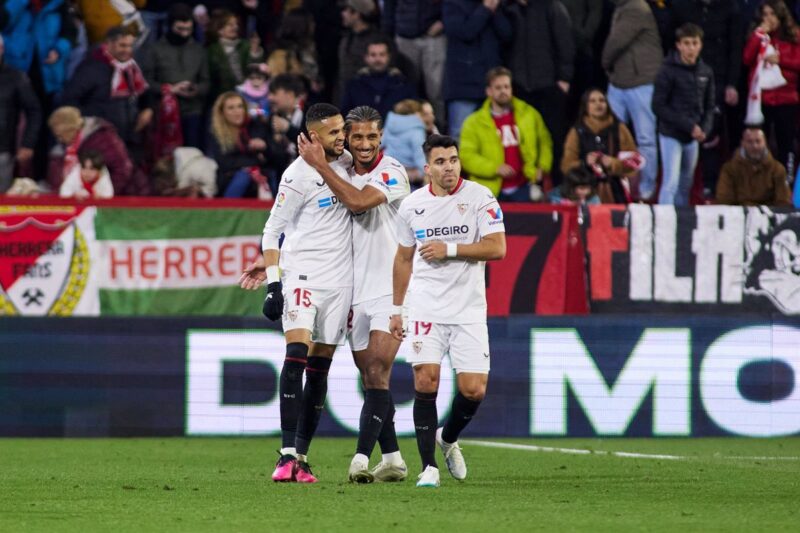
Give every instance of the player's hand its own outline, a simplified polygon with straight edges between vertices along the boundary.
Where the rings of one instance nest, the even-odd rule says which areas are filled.
[[[284,302],[282,290],[282,283],[278,280],[277,282],[268,283],[266,297],[262,309],[263,314],[269,319],[275,321],[281,317],[283,312]]]
[[[302,133],[298,136],[297,146],[299,156],[303,158],[311,167],[317,170],[323,168],[327,163],[323,146],[319,140],[316,132],[310,132],[310,138]]]
[[[245,269],[239,279],[239,284],[242,289],[249,290],[257,290],[266,280],[266,271],[264,264],[263,257],[260,257]]]
[[[393,315],[390,317],[389,328],[392,337],[401,342],[405,336],[403,325],[403,320],[401,315]]]
[[[447,246],[444,242],[438,241],[432,241],[424,244],[419,248],[419,252],[422,258],[427,261],[440,261],[446,259]]]

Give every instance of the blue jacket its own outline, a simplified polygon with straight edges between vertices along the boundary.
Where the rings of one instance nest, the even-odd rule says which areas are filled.
[[[385,154],[396,159],[405,167],[416,168],[422,173],[426,162],[422,146],[426,139],[426,132],[424,123],[416,114],[408,115],[399,115],[389,111],[385,124],[382,141]]]
[[[464,99],[484,101],[485,97],[486,74],[491,68],[502,65],[501,45],[509,43],[512,37],[512,25],[501,7],[494,14],[478,0],[445,0],[442,9],[444,29],[447,39],[447,51],[444,76],[443,97],[446,101]]]
[[[5,42],[5,63],[26,73],[30,70],[35,53],[37,55],[45,90],[49,94],[60,92],[63,87],[66,76],[66,65],[69,58],[71,47],[70,41],[62,37],[63,9],[66,0],[50,0],[44,5],[39,13],[33,14],[29,6],[29,0],[7,0],[4,5],[9,17],[9,23],[3,34]],[[59,58],[54,64],[45,64],[44,61],[52,49],[59,53]]]

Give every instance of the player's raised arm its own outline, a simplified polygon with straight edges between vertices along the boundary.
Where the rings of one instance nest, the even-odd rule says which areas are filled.
[[[387,201],[387,197],[380,191],[371,187],[357,188],[339,176],[326,160],[323,148],[315,132],[311,131],[310,139],[301,133],[298,139],[298,152],[301,157],[320,174],[335,195],[347,208],[356,213],[363,212]]]

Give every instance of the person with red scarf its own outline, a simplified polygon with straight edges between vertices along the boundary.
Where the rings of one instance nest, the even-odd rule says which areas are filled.
[[[282,168],[287,164],[285,151],[273,142],[264,123],[249,119],[246,102],[240,94],[230,91],[219,95],[212,108],[211,131],[209,142],[209,154],[218,164],[217,184],[219,196],[233,198],[256,197],[271,199],[271,191],[267,182],[268,176],[276,168]]]
[[[84,117],[77,108],[67,106],[56,109],[48,119],[48,125],[57,143],[50,152],[48,164],[48,182],[52,190],[58,191],[66,178],[80,165],[78,154],[89,151],[97,151],[102,157],[108,172],[116,195],[145,196],[150,193],[150,185],[146,175],[135,167],[131,161],[127,149],[111,124],[105,120],[95,117]]]
[[[78,68],[63,92],[62,104],[79,108],[84,116],[93,116],[103,118],[115,126],[120,136],[132,152],[137,153],[141,143],[141,134],[153,119],[153,108],[155,101],[139,66],[133,58],[133,50],[135,38],[128,29],[120,26],[109,30],[105,42],[91,53]]]
[[[797,131],[798,112],[800,108],[800,98],[798,94],[798,78],[800,78],[800,32],[784,0],[764,0],[757,9],[756,14],[757,25],[750,34],[743,50],[743,64],[750,68],[750,80],[756,74],[763,41],[768,40],[775,52],[763,57],[764,63],[778,65],[786,83],[773,89],[760,89],[761,104],[764,120],[762,126],[768,138],[773,127],[778,148],[777,152],[778,160],[791,171],[789,163],[789,154],[794,153],[794,144]],[[758,98],[752,86],[749,98]]]

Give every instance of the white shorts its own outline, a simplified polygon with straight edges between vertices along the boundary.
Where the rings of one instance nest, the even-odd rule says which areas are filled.
[[[359,303],[352,306],[348,320],[348,333],[351,351],[365,350],[368,346],[371,331],[381,331],[389,333],[389,322],[392,311],[392,295],[386,295],[381,297]]]
[[[284,310],[282,324],[284,332],[295,329],[305,329],[311,332],[311,340],[318,343],[332,345],[343,345],[346,335],[347,319],[352,298],[352,288],[336,289],[330,289],[290,286],[284,286]]]
[[[449,355],[453,369],[458,373],[488,373],[490,369],[490,355],[487,323],[459,324],[442,324],[410,320],[406,325],[407,337],[411,340],[412,354],[407,358],[407,362],[413,366],[424,364],[441,364],[442,357]]]

